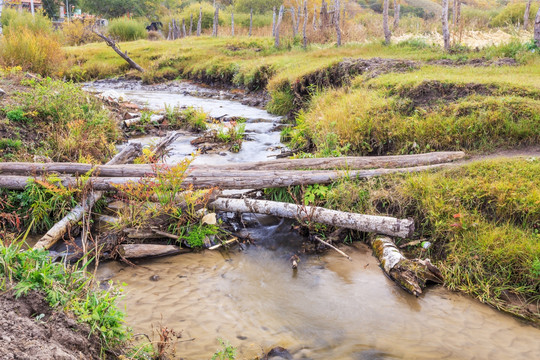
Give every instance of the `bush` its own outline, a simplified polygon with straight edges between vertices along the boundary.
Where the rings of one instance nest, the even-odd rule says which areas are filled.
[[[494,27],[498,27],[510,25],[515,25],[523,23],[525,8],[525,3],[515,3],[507,6],[491,21],[490,26]],[[530,23],[532,23],[540,5],[532,3],[529,17]]]
[[[21,66],[24,70],[34,72],[46,76],[52,75],[58,71],[64,60],[63,52],[57,37],[53,34],[39,31],[35,32],[28,28],[23,28],[18,31],[8,31],[2,39],[0,43],[0,63],[4,66],[12,67],[17,66]]]
[[[147,38],[147,32],[144,23],[140,22],[136,20],[124,18],[120,18],[111,21],[108,27],[108,32],[112,37],[121,41],[132,41]]]
[[[35,33],[39,32],[53,34],[52,22],[45,16],[38,13],[33,17],[29,12],[19,12],[10,8],[5,8],[2,12],[2,16],[1,21],[4,34],[6,34],[19,31],[23,29],[28,29]]]
[[[71,46],[82,45],[87,43],[99,41],[99,37],[95,34],[86,28],[90,25],[82,21],[73,21],[71,22],[64,23],[62,27],[63,39],[64,44]]]

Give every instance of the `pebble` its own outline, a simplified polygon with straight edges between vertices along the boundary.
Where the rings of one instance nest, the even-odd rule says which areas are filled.
[[[149,278],[151,282],[152,281],[158,281],[160,280],[160,276],[158,275],[153,275]]]

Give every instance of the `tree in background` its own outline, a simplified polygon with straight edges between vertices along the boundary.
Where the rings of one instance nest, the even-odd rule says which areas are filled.
[[[82,0],[81,6],[82,10],[108,18],[120,17],[129,14],[137,16],[145,16],[152,17],[156,9],[160,4],[160,0]]]
[[[262,14],[271,12],[274,7],[279,8],[280,5],[283,4],[283,0],[268,0],[264,1],[258,0],[235,0],[235,7],[237,11],[245,13],[249,13],[252,8],[255,14]]]
[[[49,18],[55,18],[59,17],[59,10],[61,5],[65,6],[65,0],[42,0],[42,3],[43,9]],[[69,5],[70,7],[74,6],[78,6],[80,2],[79,0],[69,0]]]

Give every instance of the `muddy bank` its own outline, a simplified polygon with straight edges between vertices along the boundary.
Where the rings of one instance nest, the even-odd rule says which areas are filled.
[[[13,292],[4,293],[0,295],[0,359],[26,359],[30,360],[39,359],[63,359],[67,360],[74,359],[100,359],[100,351],[101,347],[99,339],[95,334],[91,335],[88,327],[78,323],[64,313],[52,310],[41,293],[32,290],[27,296],[23,296],[18,299],[14,298]]]

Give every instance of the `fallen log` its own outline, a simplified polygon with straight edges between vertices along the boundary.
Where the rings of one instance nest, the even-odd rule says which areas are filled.
[[[140,66],[128,56],[127,51],[126,52],[122,52],[119,48],[114,40],[106,36],[95,29],[91,27],[91,31],[103,40],[105,41],[108,46],[109,46],[121,57],[130,65],[130,67],[140,72],[144,72],[144,69]]]
[[[378,237],[372,241],[371,245],[376,257],[379,259],[382,268],[387,275],[399,285],[407,291],[416,296],[420,295],[426,286],[427,281],[438,283],[442,283],[443,279],[439,270],[431,263],[429,259],[424,260],[416,259],[411,260],[406,258],[400,251],[389,237]]]
[[[412,236],[414,229],[414,221],[411,219],[400,219],[384,216],[377,216],[343,212],[319,207],[307,206],[263,200],[246,199],[233,199],[220,198],[208,204],[208,208],[219,211],[246,213],[256,213],[319,223],[366,232],[371,232],[404,238]]]
[[[135,117],[130,119],[124,120],[123,123],[125,127],[129,127],[140,123],[143,121],[143,117],[139,116],[140,117]],[[158,123],[158,124],[162,122],[165,117],[164,115],[160,115],[154,114],[150,116],[149,123],[154,123],[152,124]]]
[[[190,173],[183,182],[183,186],[191,185],[196,189],[216,187],[223,189],[253,189],[286,187],[299,185],[328,184],[345,177],[352,178],[369,178],[394,173],[408,173],[424,171],[449,166],[449,164],[439,164],[409,168],[342,171],[293,171],[289,170],[279,171],[244,171],[234,172],[223,170],[211,171],[197,170]],[[96,190],[105,191],[116,191],[119,185],[139,182],[142,177],[98,177],[89,179],[89,186]],[[12,190],[22,190],[33,177],[10,175],[0,177],[0,187]],[[69,177],[59,177],[59,181],[63,186],[70,187],[77,186],[77,178]],[[158,181],[154,178],[144,178],[150,182]]]
[[[183,249],[177,246],[173,245],[145,244],[122,244],[117,247],[118,254],[124,258],[129,259],[133,259],[149,257],[154,257],[178,254],[182,253],[189,252],[192,250],[187,249]]]
[[[53,226],[34,246],[35,249],[48,249],[61,238],[63,237],[67,230],[67,229],[76,224],[82,219],[84,213],[93,207],[96,202],[100,199],[103,193],[98,191],[89,195],[83,204],[79,204],[73,209],[62,219]],[[112,165],[120,163],[118,162],[126,161],[137,156],[141,153],[142,145],[133,143],[125,147],[106,164]]]
[[[217,165],[208,166],[204,165],[191,165],[190,170],[208,171],[227,170],[239,171],[256,170],[300,170],[304,169],[319,170],[348,169],[354,170],[384,168],[402,168],[440,164],[465,158],[465,152],[436,152],[426,154],[391,156],[320,158],[294,159],[284,159],[268,161]],[[164,164],[150,165],[96,165],[77,163],[39,163],[5,162],[0,164],[0,174],[7,175],[36,175],[52,172],[66,174],[84,174],[93,169],[95,175],[107,177],[155,176],[155,168],[165,168],[174,166],[174,164],[168,165]]]

